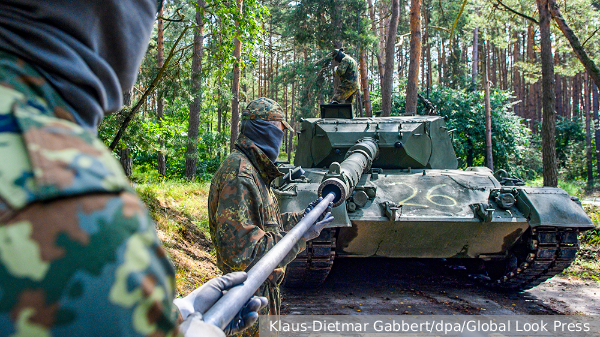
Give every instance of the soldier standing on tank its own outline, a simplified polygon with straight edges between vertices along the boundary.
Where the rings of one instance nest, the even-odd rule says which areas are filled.
[[[283,176],[274,163],[278,156],[285,130],[293,131],[283,117],[283,111],[277,102],[263,97],[250,102],[242,113],[241,133],[232,152],[223,162],[213,177],[208,200],[210,232],[216,251],[218,266],[225,273],[249,269],[283,237],[299,220],[303,215],[311,211],[321,198],[311,203],[304,212],[286,213],[280,214],[279,208],[270,186],[272,181],[279,176]],[[298,253],[305,249],[306,241],[318,237],[323,227],[332,221],[331,204],[273,272],[258,291],[257,295],[267,297],[269,301],[268,307],[261,310],[261,314],[279,315],[281,302],[279,288],[284,276],[285,266],[295,258]],[[243,332],[243,336],[258,336],[258,323]]]
[[[241,283],[246,279],[245,273],[236,273],[213,279],[174,305],[175,286],[174,269],[157,238],[152,219],[126,178],[119,164],[96,136],[96,129],[105,114],[119,109],[122,104],[122,93],[132,87],[147,47],[159,3],[155,0],[92,0],[78,1],[56,0],[5,0],[0,3],[0,296],[0,335],[45,336],[122,336],[177,335],[177,330],[187,336],[224,336],[223,331],[202,321],[201,315],[221,297],[224,290]],[[254,299],[249,302],[225,332],[234,333],[256,321],[257,312],[267,299]]]
[[[360,75],[357,63],[353,58],[343,52],[342,48],[338,49],[335,49],[331,54],[335,62],[340,63],[334,69],[334,75],[340,78],[340,85],[335,89],[335,93],[332,99],[332,104],[339,103],[352,103],[360,87]]]

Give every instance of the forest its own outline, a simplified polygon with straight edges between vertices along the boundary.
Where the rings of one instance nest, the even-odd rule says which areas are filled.
[[[590,188],[600,181],[600,152],[595,149],[600,142],[600,123],[597,85],[600,81],[600,0],[282,0],[166,0],[157,18],[153,36],[133,90],[124,94],[125,108],[104,119],[98,135],[111,149],[133,181],[154,182],[169,179],[208,181],[230,150],[238,134],[240,113],[247,103],[258,97],[272,98],[282,106],[291,125],[296,125],[303,118],[316,116],[319,105],[330,101],[336,81],[329,55],[334,48],[341,48],[360,63],[361,88],[355,107],[358,116],[383,116],[409,114],[436,114],[447,117],[460,167],[486,166],[525,180],[542,179],[545,186],[556,186],[559,179],[580,181]],[[279,160],[293,162],[296,139],[292,133],[284,141]]]

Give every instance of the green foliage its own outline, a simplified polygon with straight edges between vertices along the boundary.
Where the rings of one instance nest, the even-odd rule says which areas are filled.
[[[594,229],[585,232],[581,234],[580,239],[582,243],[586,243],[592,245],[600,245],[600,229]],[[598,215],[599,214],[595,213],[596,217],[594,222],[597,226],[598,224]],[[590,215],[589,212],[588,215]]]
[[[296,42],[301,45],[309,45],[314,44],[322,50],[329,51],[335,47],[335,43],[342,43],[343,47],[354,46],[360,43],[366,45],[374,42],[370,29],[370,23],[367,18],[367,1],[353,0],[346,1],[332,0],[302,0],[291,3],[285,29],[286,35],[293,36]]]
[[[569,180],[577,178],[585,178],[587,173],[585,150],[585,123],[581,118],[568,119],[560,117],[556,123],[556,151],[559,168],[559,172],[562,178]]]
[[[448,88],[434,87],[430,92],[429,100],[436,106],[437,110],[441,116],[448,116],[448,127],[455,130],[453,134],[453,142],[460,166],[464,168],[467,164],[467,156],[471,153],[473,157],[473,166],[485,166],[485,129],[483,93]],[[531,135],[529,129],[523,124],[522,119],[513,113],[510,93],[500,90],[493,90],[491,94],[493,158],[495,169],[505,169],[512,175],[524,177],[531,177],[536,175],[535,169],[526,165],[528,157],[531,153]],[[398,115],[404,112],[405,99],[396,95],[393,99],[392,115]],[[423,104],[419,102],[417,109],[419,114],[425,113]]]
[[[580,179],[578,180],[570,180],[558,179],[558,187],[566,191],[570,195],[575,196],[581,199],[583,199],[587,187],[586,182]],[[536,187],[543,186],[543,178],[540,176],[536,177],[536,178],[526,181],[526,186],[532,186]]]

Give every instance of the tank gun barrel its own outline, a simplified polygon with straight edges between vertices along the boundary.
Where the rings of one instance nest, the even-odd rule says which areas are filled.
[[[354,189],[358,183],[363,173],[370,168],[372,163],[379,153],[379,147],[375,139],[371,138],[364,138],[349,149],[345,160],[340,163],[334,162],[329,166],[329,171],[320,185],[318,189],[318,195],[321,196],[334,192],[336,196],[333,202],[334,206],[338,206],[352,195]]]
[[[203,316],[204,321],[220,328],[224,329],[264,282],[304,234],[316,221],[334,199],[336,197],[334,193],[330,193],[323,197],[322,201],[316,205],[312,211],[307,214],[271,249],[247,272],[247,279],[243,284],[232,288],[225,293]]]

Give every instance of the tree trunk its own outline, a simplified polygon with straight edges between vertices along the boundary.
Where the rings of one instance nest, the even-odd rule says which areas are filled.
[[[375,52],[376,56],[380,83],[384,82],[383,81],[384,68],[381,54],[383,45],[382,41],[383,37],[378,33],[378,29],[376,26],[377,21],[375,15],[375,9],[373,4],[373,0],[368,0],[369,13],[371,20],[372,29],[374,34],[380,38],[379,47],[379,51]]]
[[[595,124],[595,135],[596,157],[597,167],[599,178],[600,180],[600,125],[599,106],[598,91],[598,87],[593,82],[592,89],[592,107],[594,116]]]
[[[516,100],[522,102],[515,105],[514,106],[514,111],[517,116],[524,117],[522,113],[522,109],[523,103],[522,103],[523,98],[521,94],[521,75],[519,71],[519,67],[515,64],[520,61],[520,50],[521,48],[519,34],[515,31],[513,34],[513,39],[515,40],[513,52],[513,65],[512,69],[513,71],[513,77],[512,81],[513,87],[513,92],[517,95]]]
[[[573,78],[572,94],[573,108],[573,117],[577,116],[581,116],[581,111],[579,103],[579,99],[581,94],[580,85],[580,80],[579,74],[576,74]]]
[[[421,19],[420,15],[421,11],[421,0],[411,0],[410,23],[411,34],[410,43],[410,58],[406,94],[406,104],[405,113],[409,115],[416,114],[417,108],[417,99],[418,81],[419,65],[421,50]]]
[[[429,99],[429,95],[430,89],[432,85],[431,49],[429,38],[430,34],[429,33],[429,28],[425,32],[426,56],[426,63],[427,67],[426,78],[426,98]],[[430,4],[426,1],[426,22],[425,27],[429,27],[430,24]]]
[[[222,81],[220,73],[218,76],[218,88],[219,86],[217,104],[218,105],[217,112],[218,119],[217,124],[217,132],[221,132],[224,128],[221,126],[225,123],[223,123],[223,106],[221,100],[221,91],[222,85],[221,87]]]
[[[584,108],[586,128],[586,148],[587,170],[587,183],[589,187],[593,186],[593,167],[591,133],[591,114],[590,83],[590,76],[585,72],[585,79],[583,83],[584,87]]]
[[[503,50],[502,56],[501,67],[503,75],[503,84],[502,89],[504,90],[508,90],[509,86],[508,77],[509,79],[509,63],[510,53],[509,48],[507,48]]]
[[[478,53],[479,45],[478,43],[479,39],[478,37],[479,29],[477,26],[473,31],[473,40],[472,45],[473,43],[472,52],[472,73],[471,86],[473,87],[470,89],[474,91],[478,89],[477,88],[478,65]]]
[[[118,149],[119,153],[120,161],[122,167],[124,171],[126,176],[129,177],[132,175],[132,166],[133,162],[131,157],[130,154],[130,148],[128,147],[124,147],[126,148],[122,148]]]
[[[551,41],[550,24],[551,17],[548,6],[548,0],[537,0],[539,16],[540,40],[542,75],[542,107],[543,111],[542,126],[543,177],[544,186],[556,187],[558,178],[556,153],[555,146],[555,127],[556,117],[554,109],[554,101],[555,97],[554,88],[554,72]]]
[[[555,110],[558,116],[562,116],[564,117],[562,106],[562,92],[561,83],[562,83],[560,74],[556,73],[555,74],[555,94],[556,92]],[[554,63],[556,64],[560,64],[560,56],[558,52],[559,51],[556,51],[554,57]]]
[[[397,73],[398,81],[401,81],[403,78],[402,74],[403,62],[403,54],[402,39],[397,46],[396,54],[397,56]]]
[[[399,17],[399,0],[392,0],[391,16],[388,33],[386,40],[385,57],[385,67],[382,86],[382,116],[391,116],[391,102],[393,86],[393,73],[394,61],[395,43],[397,32]],[[416,2],[421,0],[412,0]]]
[[[569,118],[571,115],[571,108],[569,90],[569,81],[567,76],[563,76],[562,79],[562,83],[563,99],[562,97],[563,105],[563,111],[564,117]]]
[[[296,95],[295,86],[295,76],[292,80],[291,97],[291,104],[290,125],[291,123],[293,129],[296,130],[296,127],[294,126],[295,116],[295,93]],[[288,156],[288,162],[292,163],[291,162],[291,154],[293,151],[293,141],[294,133],[290,131],[289,130],[288,141],[289,145]],[[295,66],[296,60],[296,48],[294,45],[293,50],[293,63]]]
[[[527,90],[526,94],[527,100],[527,113],[526,115],[529,120],[529,126],[532,131],[534,129],[535,119],[536,106],[535,95],[535,83],[527,84]],[[534,31],[533,24],[530,23],[528,27],[527,34],[527,60],[530,64],[535,62],[534,47]]]
[[[391,15],[391,9],[387,5],[386,1],[377,0],[379,15],[379,51],[381,56],[382,66],[382,71],[381,76],[380,87],[382,87],[384,79],[385,72],[386,50],[386,40],[387,36],[386,31],[389,27],[389,15]]]
[[[157,37],[157,63],[159,69],[164,65],[164,32],[162,16],[163,14],[163,10],[162,7],[158,14],[157,25],[158,36]],[[163,151],[165,144],[164,138],[163,140],[162,136],[159,140],[159,150],[157,154],[157,165],[158,171],[161,176],[166,176],[166,160]],[[160,129],[162,126],[163,112],[164,106],[162,90],[159,90],[158,94],[157,109],[157,121]]]
[[[232,106],[231,125],[230,151],[234,151],[235,143],[239,135],[239,95],[240,75],[241,71],[240,67],[241,57],[241,41],[237,38],[235,38],[234,43],[234,55],[235,61],[233,69],[232,98],[231,102]],[[243,0],[237,0],[237,4],[240,17],[242,17],[243,9]],[[239,30],[238,24],[236,22],[236,26]]]
[[[191,84],[193,92],[194,98],[190,108],[188,131],[188,136],[186,150],[185,177],[189,180],[195,179],[197,167],[197,146],[199,130],[199,120],[202,96],[201,78],[204,34],[203,33],[204,25],[203,20],[204,8],[206,4],[204,0],[198,0],[198,5],[196,13],[196,27],[194,31],[194,53],[192,57]]]
[[[117,150],[119,155],[119,159],[122,167],[127,177],[130,177],[132,174],[132,170],[133,162],[132,158],[130,154],[130,147],[126,146]],[[123,94],[123,103],[124,105],[121,111],[126,111],[131,107],[132,103],[133,89],[131,89],[124,93]]]
[[[445,50],[443,37],[439,37],[438,54],[438,69],[439,85],[443,87],[444,86],[445,86],[444,76],[445,62]]]
[[[489,50],[488,50],[490,43],[488,42],[484,44],[484,53],[483,58],[484,62],[483,69],[485,73],[484,78],[484,99],[485,113],[486,155],[486,160],[487,166],[490,170],[494,171],[493,159],[492,136],[491,106],[490,99],[490,92],[489,69]]]
[[[365,48],[363,47],[360,51],[360,65],[361,85],[363,92],[363,99],[365,112],[367,117],[371,117],[372,113],[368,83],[367,77],[368,75],[367,70],[366,57]]]

